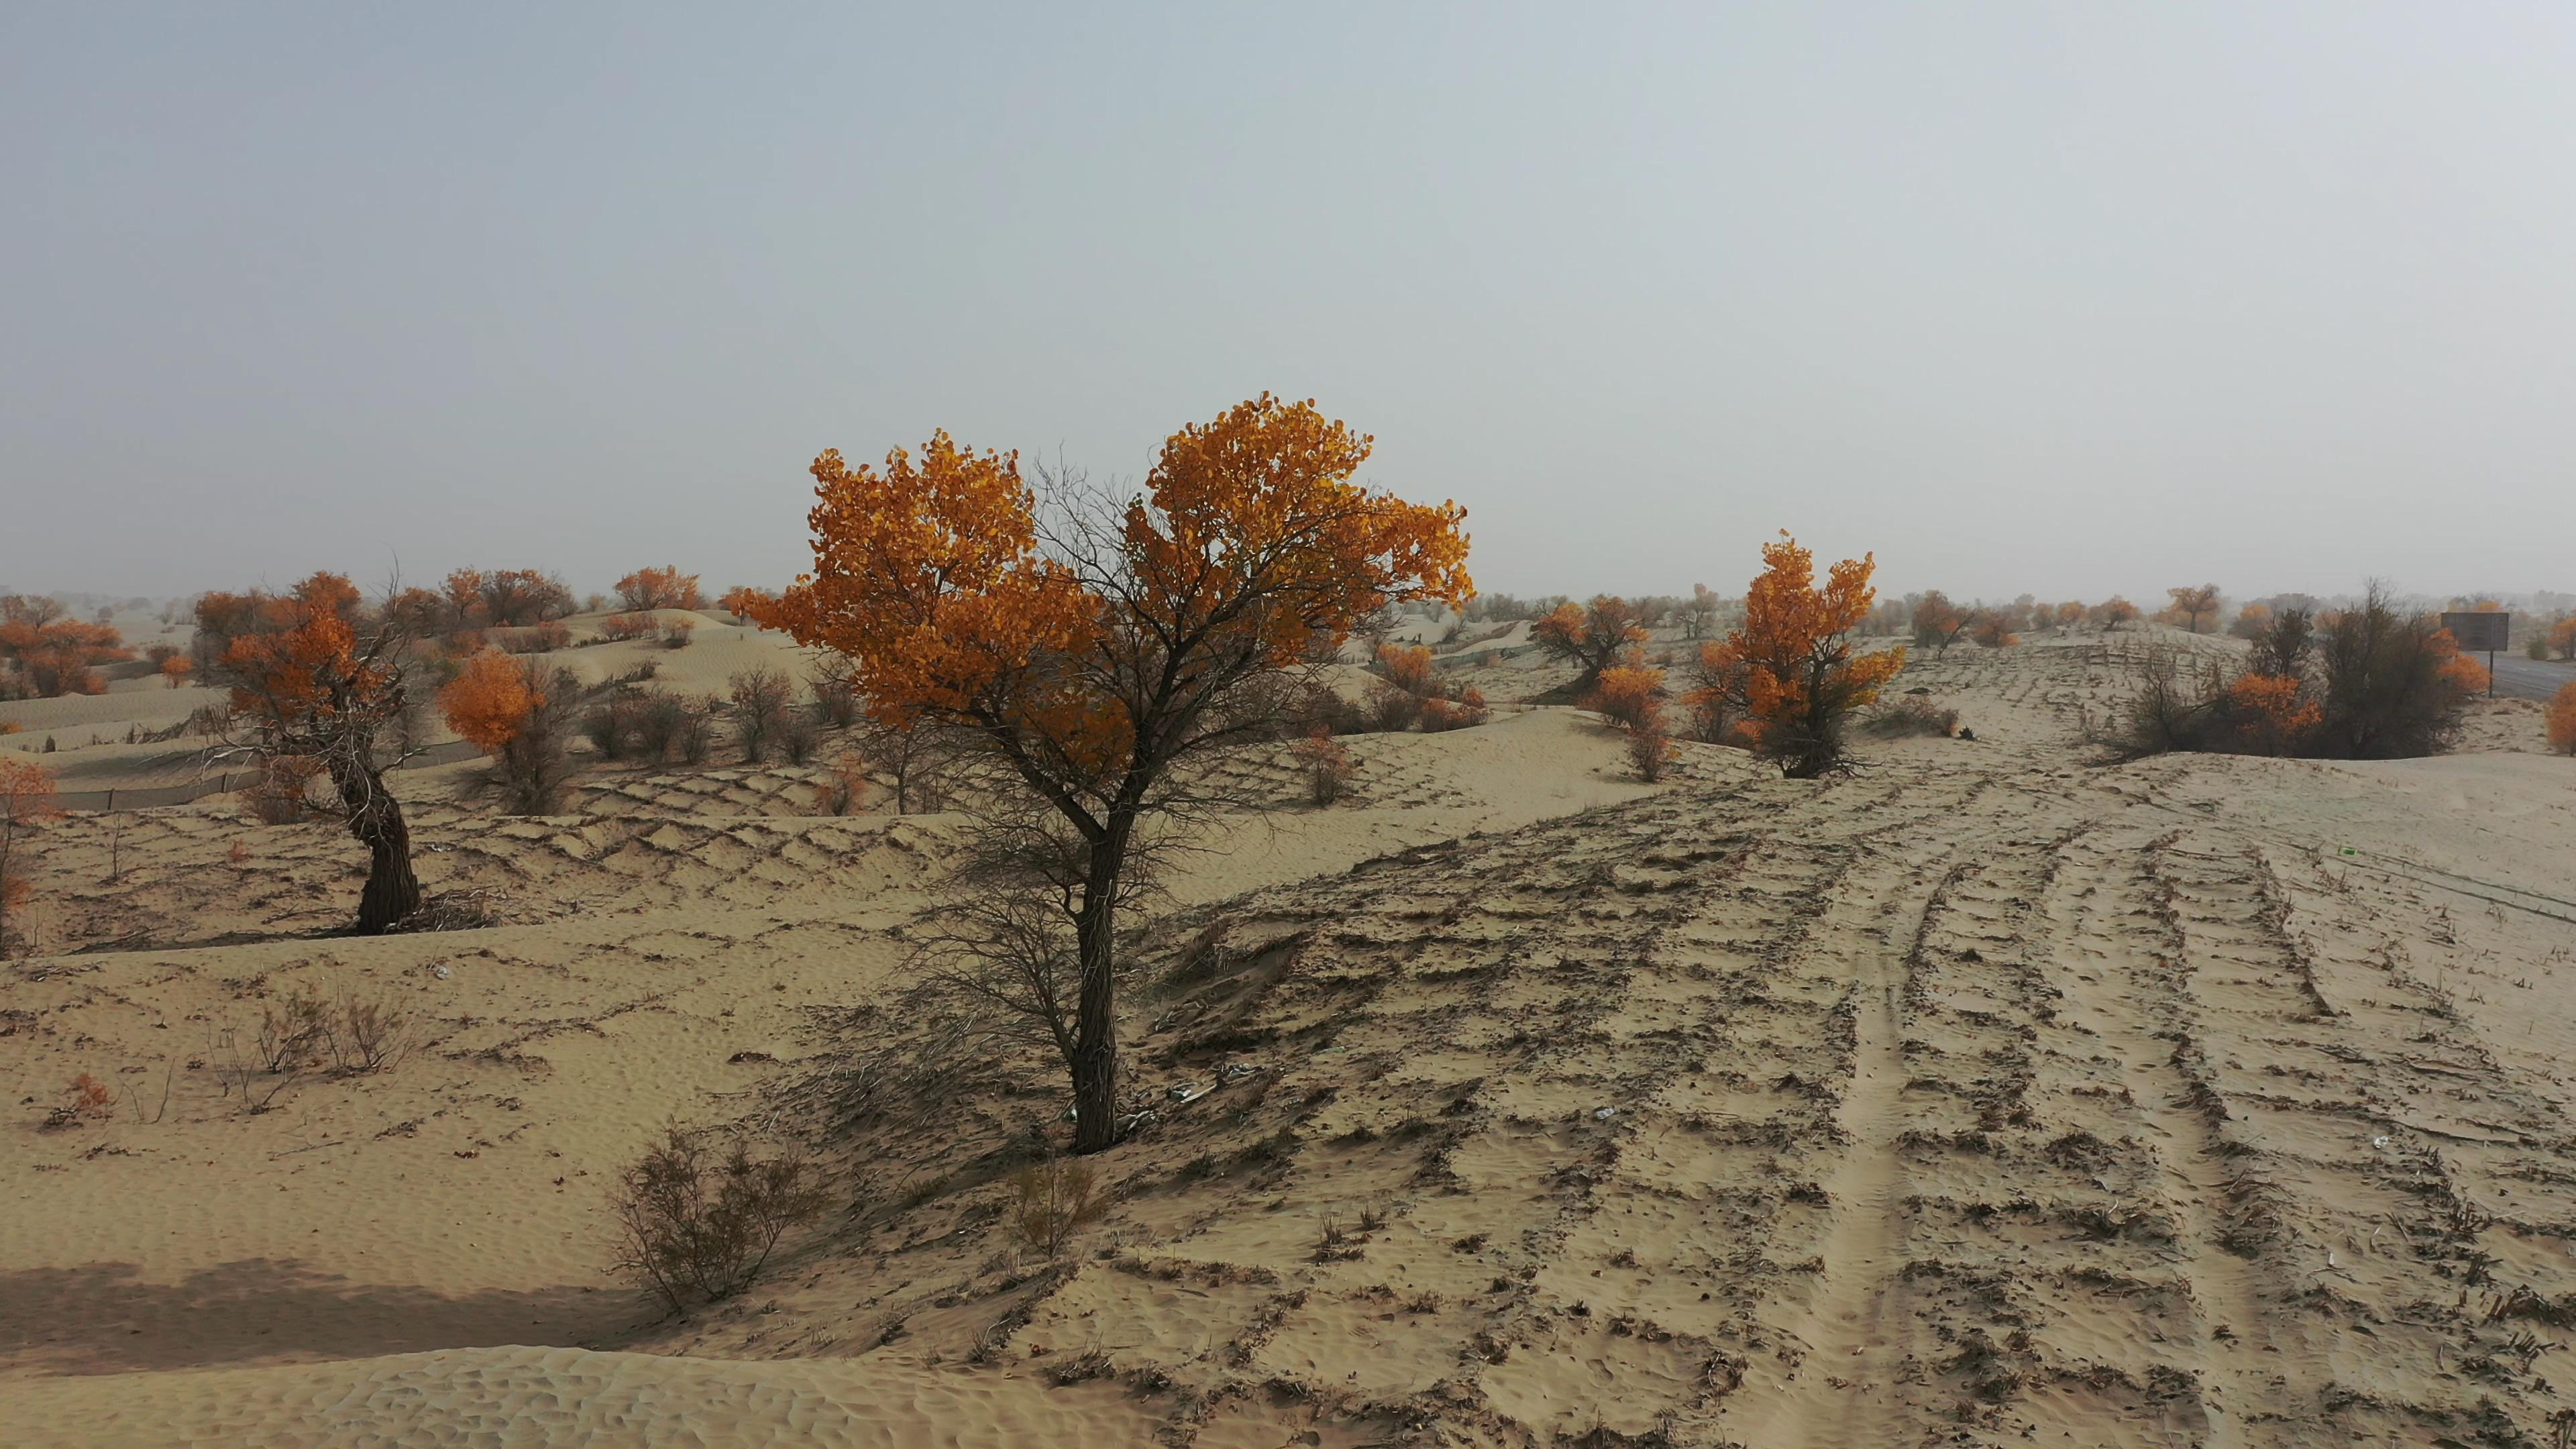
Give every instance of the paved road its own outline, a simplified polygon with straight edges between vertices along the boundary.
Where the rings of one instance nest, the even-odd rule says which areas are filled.
[[[2495,692],[2499,695],[2547,702],[2563,686],[2576,680],[2576,662],[2558,661],[2533,661],[2522,655],[2499,654],[2494,662]]]

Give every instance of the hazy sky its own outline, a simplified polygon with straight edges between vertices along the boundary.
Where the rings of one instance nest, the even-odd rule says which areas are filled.
[[[1138,477],[1165,433],[1264,389],[1318,401],[1378,437],[1374,483],[1469,505],[1478,582],[1504,592],[1739,590],[1781,526],[1830,557],[1874,548],[1887,589],[2095,597],[2211,578],[2240,593],[2343,590],[2376,573],[2424,590],[2576,588],[2576,5],[2319,3],[1061,6],[209,5],[80,3],[0,9],[0,585],[166,594],[337,570],[427,578],[460,563],[555,568],[585,591],[642,562],[677,561],[714,584],[783,582],[804,560],[805,465],[823,446],[870,458],[936,429]]]

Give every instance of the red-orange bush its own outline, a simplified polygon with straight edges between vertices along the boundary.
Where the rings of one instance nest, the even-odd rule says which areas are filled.
[[[658,568],[642,568],[618,580],[614,587],[624,609],[631,611],[666,609],[696,610],[705,606],[697,575],[680,573],[675,565]]]
[[[1633,665],[1620,665],[1604,670],[1585,705],[1631,732],[1660,724],[1664,676],[1663,670]]]
[[[2547,725],[2548,739],[2553,750],[2565,754],[2576,754],[2576,682],[2565,685],[2556,693],[2549,708]]]

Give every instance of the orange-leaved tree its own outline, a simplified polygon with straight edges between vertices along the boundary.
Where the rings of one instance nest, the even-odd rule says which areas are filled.
[[[719,607],[740,619],[752,619],[758,609],[775,603],[777,596],[770,591],[746,585],[738,585],[727,590],[718,600]]]
[[[1911,614],[1910,623],[1914,643],[1919,647],[1929,647],[1941,654],[1976,622],[1976,615],[1956,605],[1941,590],[1929,590],[1919,597]]]
[[[549,671],[534,660],[516,660],[488,648],[471,656],[437,696],[440,711],[453,731],[489,756],[513,809],[521,814],[547,814],[559,805],[571,775],[562,726],[579,686],[569,671]]]
[[[1660,668],[1622,664],[1603,670],[1593,691],[1583,701],[1584,706],[1599,713],[1625,730],[1637,731],[1660,727],[1665,674]]]
[[[233,715],[254,733],[245,748],[264,761],[287,758],[316,761],[332,780],[348,831],[370,850],[370,866],[355,927],[358,934],[381,934],[418,909],[422,896],[412,865],[409,832],[399,804],[384,782],[378,733],[399,720],[407,697],[403,658],[409,637],[380,612],[364,608],[358,591],[345,576],[319,571],[286,593],[228,596],[241,604],[219,662],[218,678],[231,687]]]
[[[937,432],[917,457],[898,448],[876,469],[826,451],[812,467],[818,501],[809,514],[815,567],[774,603],[752,603],[754,620],[851,657],[870,714],[888,726],[930,722],[952,732],[1014,790],[989,807],[1016,892],[987,893],[1017,903],[995,930],[1027,942],[1032,900],[1051,921],[1040,960],[1015,964],[1027,989],[1011,1001],[1066,1058],[1075,1098],[1077,1151],[1100,1151],[1119,1138],[1114,940],[1117,911],[1149,879],[1158,820],[1206,801],[1207,778],[1187,766],[1215,750],[1276,734],[1287,675],[1388,604],[1426,597],[1458,604],[1472,595],[1460,507],[1415,505],[1352,482],[1372,442],[1314,408],[1264,395],[1168,438],[1140,493],[1122,503],[1073,476],[1041,476],[1044,499],[1023,480],[1016,454],[976,453]],[[1034,807],[1015,820],[1010,797]]]
[[[658,568],[642,568],[619,579],[614,586],[623,607],[628,610],[681,609],[694,611],[704,606],[698,575],[681,573],[674,564]]]
[[[1651,637],[1640,622],[1638,609],[1620,597],[1602,595],[1581,606],[1568,601],[1533,625],[1532,638],[1548,656],[1575,664],[1580,672],[1566,691],[1577,700],[1591,693],[1604,670],[1625,662]]]
[[[2161,619],[2184,626],[2188,632],[2199,634],[2203,618],[2214,622],[2221,603],[2221,590],[2215,583],[2197,586],[2181,586],[2168,589],[2170,601],[2168,608],[2159,615]]]
[[[2576,754],[2576,682],[2561,686],[2552,699],[2547,716],[2547,738],[2552,749],[2563,754]]]
[[[1702,677],[1731,683],[1756,752],[1779,763],[1787,778],[1813,778],[1848,768],[1844,747],[1846,721],[1854,711],[1875,701],[1879,686],[1903,667],[1904,649],[1857,653],[1852,631],[1871,614],[1874,555],[1834,564],[1821,588],[1814,577],[1813,556],[1784,531],[1779,542],[1762,546],[1766,569],[1748,588],[1743,626],[1703,651]]]
[[[32,894],[17,842],[21,825],[59,817],[63,813],[50,771],[35,761],[0,758],[0,954],[5,954],[10,940],[9,917]]]

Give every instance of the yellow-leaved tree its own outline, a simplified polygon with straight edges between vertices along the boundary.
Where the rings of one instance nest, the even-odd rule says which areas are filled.
[[[1457,604],[1472,596],[1460,507],[1416,505],[1352,482],[1373,441],[1314,408],[1264,395],[1168,438],[1140,493],[1122,501],[1073,475],[1038,474],[1043,494],[1023,479],[1016,453],[974,452],[937,432],[917,456],[897,448],[878,469],[826,452],[814,463],[813,569],[776,601],[746,600],[755,621],[848,657],[868,711],[883,727],[941,729],[987,767],[981,809],[993,830],[983,946],[1010,957],[995,995],[1065,1057],[1075,1098],[1077,1152],[1104,1149],[1120,1136],[1114,947],[1117,909],[1149,881],[1158,821],[1208,802],[1209,777],[1193,760],[1280,732],[1289,676],[1386,605],[1427,597]]]
[[[1703,650],[1702,677],[1727,682],[1755,752],[1778,763],[1788,778],[1814,778],[1848,768],[1844,728],[1852,712],[1875,701],[1879,687],[1904,665],[1903,648],[1857,654],[1852,632],[1870,615],[1874,601],[1874,555],[1834,564],[1821,588],[1816,581],[1812,554],[1783,531],[1780,541],[1762,547],[1765,569],[1748,588],[1743,626]]]

